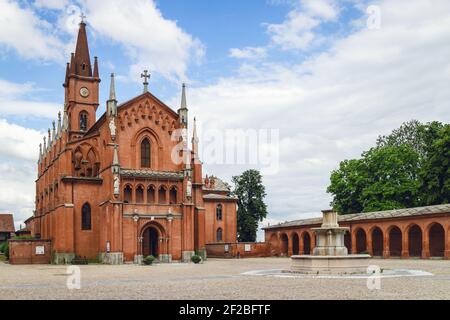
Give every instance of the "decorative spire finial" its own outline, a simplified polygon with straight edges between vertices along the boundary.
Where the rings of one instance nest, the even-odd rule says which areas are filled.
[[[187,109],[186,91],[186,85],[184,82],[182,85],[182,90],[181,105],[181,109]]]
[[[110,90],[109,100],[107,102],[107,113],[109,116],[113,116],[113,117],[117,115],[117,104],[115,86],[115,78],[114,73],[111,73],[111,77]]]
[[[61,134],[62,125],[61,112],[61,111],[59,111],[58,114],[58,128],[57,133],[58,131],[58,136],[62,135]]]
[[[186,128],[187,128],[188,124],[188,111],[187,107],[186,90],[186,85],[184,82],[182,85],[182,92],[180,109],[178,111],[179,116],[179,120],[182,126]]]
[[[148,78],[149,80],[151,78],[151,74],[147,71],[149,70],[143,70],[145,71],[141,74],[141,78],[144,78],[144,83],[143,81],[144,89],[144,93],[148,92]]]
[[[56,125],[55,121],[52,121],[52,141],[55,141],[56,135]]]

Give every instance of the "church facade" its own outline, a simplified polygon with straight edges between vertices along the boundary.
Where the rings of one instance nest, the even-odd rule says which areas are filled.
[[[53,258],[56,263],[68,262],[75,257],[98,258],[107,263],[140,262],[143,256],[153,255],[164,262],[179,261],[189,261],[193,253],[204,254],[206,243],[236,242],[237,223],[236,210],[237,200],[230,195],[229,187],[216,177],[202,177],[202,164],[198,155],[198,139],[194,119],[191,149],[187,143],[188,118],[185,85],[182,89],[181,107],[175,112],[148,91],[147,72],[142,75],[145,79],[143,94],[119,105],[116,98],[114,75],[111,75],[109,99],[106,104],[106,112],[97,120],[96,115],[99,104],[99,63],[97,57],[91,62],[85,22],[81,22],[75,51],[67,65],[64,86],[65,99],[64,112],[48,133],[40,147],[36,185],[36,206],[34,215],[30,222],[32,234],[52,242]]]

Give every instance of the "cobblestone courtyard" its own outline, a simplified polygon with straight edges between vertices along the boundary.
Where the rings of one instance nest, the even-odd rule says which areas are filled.
[[[81,290],[68,290],[66,284],[68,276],[66,267],[45,265],[31,266],[16,266],[0,263],[0,289],[2,293],[1,299],[226,299],[392,299],[450,299],[450,260],[372,260],[372,264],[380,266],[383,270],[398,269],[411,269],[425,271],[434,274],[429,276],[381,278],[381,290],[368,290],[367,279],[333,278],[318,278],[311,276],[290,277],[276,276],[253,276],[242,273],[257,270],[284,269],[289,268],[290,260],[286,258],[260,258],[256,259],[226,260],[210,259],[207,263],[199,265],[189,264],[162,264],[148,267],[132,265],[114,266],[97,265],[81,266]]]

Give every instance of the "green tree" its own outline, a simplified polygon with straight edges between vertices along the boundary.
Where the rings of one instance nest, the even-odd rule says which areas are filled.
[[[386,136],[378,136],[376,147],[380,148],[388,146],[395,147],[399,147],[403,145],[407,145],[417,152],[421,158],[427,157],[428,146],[437,139],[439,131],[445,126],[441,123],[436,121],[427,124],[423,124],[416,120],[411,120],[411,121],[403,123],[399,128],[392,131],[392,133]]]
[[[420,174],[421,180],[421,194],[422,202],[427,205],[433,205],[445,203],[450,203],[450,125],[445,125],[436,132],[437,139],[433,142],[429,143],[427,150],[428,157],[424,161]]]
[[[343,161],[337,170],[333,171],[330,178],[331,183],[327,191],[333,195],[332,205],[339,213],[344,214],[394,209],[408,207],[446,203],[450,202],[450,180],[449,176],[450,146],[450,132],[449,125],[438,122],[423,124],[414,120],[404,124],[389,135],[379,137],[376,146],[363,154],[361,159]]]
[[[374,148],[363,154],[365,165],[367,178],[362,193],[363,212],[368,212],[395,209],[416,206],[419,186],[419,155],[409,145],[401,145],[397,147],[388,146],[381,148]]]
[[[264,202],[264,198],[266,195],[264,186],[262,182],[262,177],[259,171],[255,170],[247,170],[239,176],[233,176],[234,189],[233,194],[238,200],[237,218],[238,240],[241,242],[252,242],[256,241],[258,223],[267,217],[267,207]]]
[[[334,170],[331,175],[331,183],[326,192],[334,194],[334,199],[332,203],[333,208],[339,212],[339,213],[346,214],[363,211],[363,199],[362,194],[364,187],[367,183],[365,164],[363,159],[355,159],[351,160],[346,160],[341,162],[338,170]]]

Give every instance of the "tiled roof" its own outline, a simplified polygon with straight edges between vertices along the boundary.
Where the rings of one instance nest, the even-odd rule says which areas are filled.
[[[219,194],[210,193],[203,196],[204,199],[209,199],[226,200],[236,200],[237,198],[225,195]]]
[[[440,205],[422,207],[409,208],[385,211],[372,212],[366,213],[361,213],[346,215],[342,215],[338,217],[338,222],[349,222],[367,220],[388,219],[393,218],[397,218],[428,215],[433,214],[439,214],[450,213],[450,204],[444,204]],[[286,227],[290,227],[320,224],[322,223],[322,217],[318,218],[306,219],[296,220],[262,228],[265,229],[270,229]]]
[[[204,190],[211,191],[216,191],[229,192],[230,190],[229,186],[222,180],[220,178],[213,176],[212,175],[209,179],[209,181],[210,181],[214,180],[214,184],[212,186],[211,183],[208,185],[205,184],[203,187]]]
[[[156,171],[148,170],[140,169],[142,170],[126,169],[121,169],[120,174],[125,177],[142,178],[151,178],[155,179],[172,180],[182,180],[184,176],[182,172],[176,172]]]
[[[13,216],[12,214],[0,214],[0,232],[7,232],[11,233],[15,232],[15,230]]]

